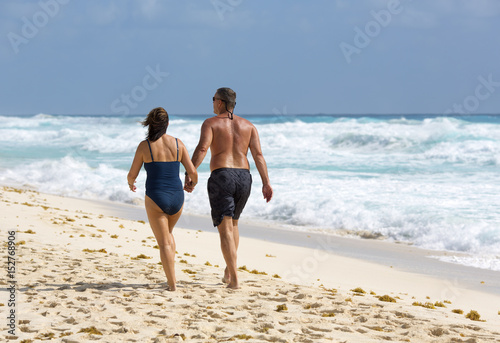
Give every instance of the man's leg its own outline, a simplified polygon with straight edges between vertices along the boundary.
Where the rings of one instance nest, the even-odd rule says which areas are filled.
[[[221,248],[227,267],[226,266],[229,276],[229,283],[227,287],[235,289],[240,288],[239,286],[237,274],[237,246],[235,240],[235,233],[233,225],[233,220],[231,217],[225,216],[222,221],[218,228],[220,236]],[[237,234],[237,240],[239,243],[239,234]]]
[[[233,237],[236,251],[238,250],[239,242],[239,237],[238,220],[234,220],[233,218],[232,222],[233,226]],[[225,283],[229,283],[230,281],[230,276],[228,267],[226,266],[224,273],[223,282]]]
[[[236,220],[232,219],[233,230],[233,234],[236,250],[238,249],[239,243],[239,233],[238,224],[238,220]]]

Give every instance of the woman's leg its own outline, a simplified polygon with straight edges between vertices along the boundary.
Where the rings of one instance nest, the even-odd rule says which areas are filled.
[[[175,241],[172,232],[174,225],[178,220],[182,211],[182,209],[177,213],[175,215],[169,216],[162,211],[148,196],[145,196],[145,205],[149,222],[158,244],[160,252],[160,257],[170,290],[172,291],[176,290],[175,268],[175,250],[176,252]]]
[[[181,215],[183,210],[183,205],[181,208],[176,214],[172,215],[168,215],[169,228],[169,232],[172,233],[173,230]]]

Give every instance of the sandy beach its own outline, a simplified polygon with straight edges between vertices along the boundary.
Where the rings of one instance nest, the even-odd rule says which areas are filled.
[[[404,245],[378,241],[325,236],[303,233],[287,233],[279,229],[262,227],[242,233],[238,258],[242,290],[227,290],[221,280],[224,264],[219,245],[219,238],[208,218],[184,217],[174,232],[177,246],[176,265],[178,292],[168,292],[165,288],[166,280],[159,262],[159,251],[148,223],[143,220],[132,220],[133,214],[146,211],[138,207],[62,197],[8,187],[0,187],[1,236],[3,247],[2,265],[7,273],[9,239],[15,242],[15,270],[1,281],[2,340],[25,342],[48,340],[59,342],[212,342],[235,341],[264,342],[500,342],[500,292],[498,272],[447,264],[427,257],[430,253]],[[8,290],[14,282],[17,286],[15,294],[15,337],[8,325],[12,293]],[[475,310],[480,318],[466,318]]]

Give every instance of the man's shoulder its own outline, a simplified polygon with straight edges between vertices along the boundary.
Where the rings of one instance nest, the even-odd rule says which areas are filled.
[[[238,122],[239,120],[241,124],[248,126],[254,127],[253,123],[252,123],[248,120],[240,116],[236,116],[236,115],[233,117],[237,118]]]
[[[202,125],[205,126],[212,126],[214,123],[216,118],[215,117],[212,117],[205,119]]]

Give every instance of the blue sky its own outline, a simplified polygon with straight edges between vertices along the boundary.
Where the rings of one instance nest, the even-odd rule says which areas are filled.
[[[236,114],[359,114],[460,113],[500,113],[500,0],[319,0],[315,1],[211,0],[196,1],[126,0],[43,0],[39,1],[1,0],[0,8],[0,114],[145,114],[153,107],[164,106],[170,114],[210,114],[212,110],[211,98],[218,87],[229,86],[237,92]]]

